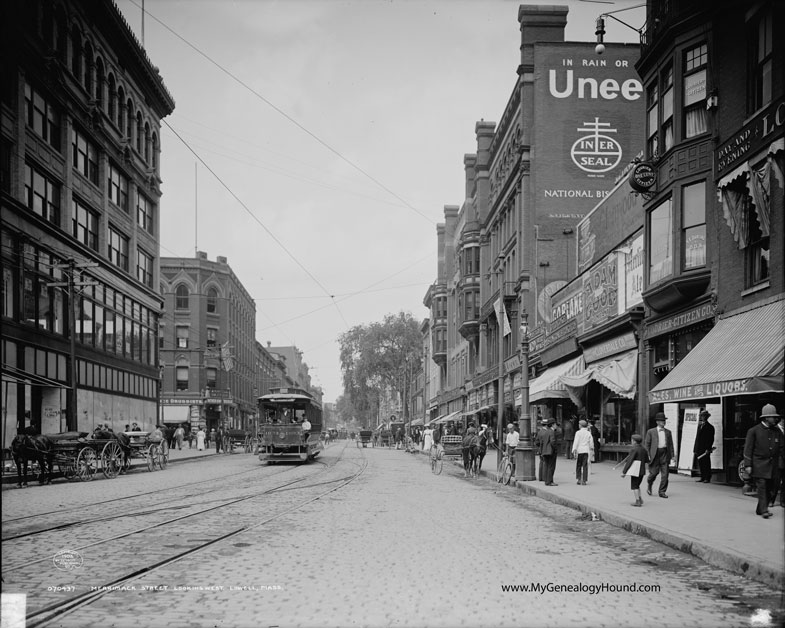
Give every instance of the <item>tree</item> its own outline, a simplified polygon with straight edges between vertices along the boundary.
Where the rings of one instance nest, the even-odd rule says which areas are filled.
[[[374,417],[384,390],[391,390],[405,402],[405,392],[411,387],[411,376],[420,369],[422,341],[419,322],[409,313],[387,314],[383,321],[354,327],[339,337],[341,365],[344,385],[344,395],[350,399],[356,410],[370,419]]]

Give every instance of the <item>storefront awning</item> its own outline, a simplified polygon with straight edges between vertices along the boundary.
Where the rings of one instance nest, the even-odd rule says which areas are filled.
[[[66,389],[70,389],[70,386],[49,378],[9,366],[4,366],[2,373],[2,380],[45,387],[50,387]]]
[[[545,370],[542,374],[530,382],[529,393],[529,399],[530,403],[535,403],[549,399],[560,398],[569,398],[569,394],[563,383],[561,382],[560,377],[577,375],[585,370],[585,364],[583,356],[580,356],[549,368]]]
[[[161,405],[161,421],[165,423],[188,423],[190,420],[190,405],[180,404],[178,405]]]
[[[413,426],[419,426],[423,425],[424,421],[422,418],[418,418],[411,421],[410,425]]]
[[[637,375],[638,349],[634,349],[603,360],[587,364],[584,372],[571,376],[560,376],[560,381],[565,385],[570,396],[575,402],[579,404],[582,389],[593,379],[620,396],[631,399],[635,397],[637,389]]]
[[[461,411],[456,411],[445,415],[434,421],[430,424],[442,424],[447,422],[456,420],[461,413]]]
[[[709,332],[662,381],[649,392],[649,404],[775,391],[780,392],[784,390],[784,361],[783,354],[785,347],[785,298],[774,302],[723,317]]]

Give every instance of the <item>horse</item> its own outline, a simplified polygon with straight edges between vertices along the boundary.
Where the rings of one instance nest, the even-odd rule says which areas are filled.
[[[15,435],[10,447],[17,470],[18,481],[17,488],[27,487],[27,480],[28,462],[33,461],[38,463],[40,471],[39,481],[40,485],[51,484],[53,474],[54,456],[54,441],[46,435],[31,435],[24,433]]]
[[[477,476],[476,462],[478,455],[478,446],[479,440],[476,434],[471,430],[463,437],[462,444],[462,452],[464,467],[464,477],[468,477],[472,478]]]
[[[476,443],[472,448],[470,455],[471,470],[474,477],[479,477],[480,472],[484,458],[487,452],[487,448],[490,440],[490,434],[486,429],[479,436]]]

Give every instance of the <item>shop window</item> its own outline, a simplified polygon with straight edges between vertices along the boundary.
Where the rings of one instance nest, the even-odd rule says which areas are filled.
[[[649,241],[649,284],[653,284],[671,275],[673,271],[672,238],[673,220],[672,199],[668,198],[651,212],[650,216]]]
[[[684,138],[690,138],[707,132],[707,113],[706,106],[707,84],[707,66],[708,56],[707,45],[703,43],[685,51],[683,71]]]
[[[681,266],[686,270],[706,266],[706,231],[705,216],[706,212],[705,181],[686,186],[682,190],[682,236],[681,240],[683,261]]]
[[[748,25],[747,36],[747,113],[750,115],[770,102],[772,98],[773,78],[773,15],[771,6],[757,14]]]
[[[603,408],[601,437],[604,441],[604,444],[632,444],[632,435],[635,431],[636,402],[633,400],[620,397],[616,397],[605,403]]]

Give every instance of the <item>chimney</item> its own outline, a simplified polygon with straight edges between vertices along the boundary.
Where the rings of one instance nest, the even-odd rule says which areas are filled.
[[[203,251],[197,251],[196,256],[197,259],[206,260],[207,260],[207,253]]]
[[[565,41],[565,29],[567,22],[568,7],[555,5],[519,5],[518,20],[520,24],[521,38],[521,63],[523,71],[533,66],[533,45],[537,42],[553,42],[557,43]]]
[[[475,178],[476,174],[477,156],[476,154],[465,154],[464,157],[465,181],[465,198],[470,199],[474,197],[476,186]]]
[[[227,257],[223,256],[218,256],[216,259],[217,263],[223,264],[227,264]]]

